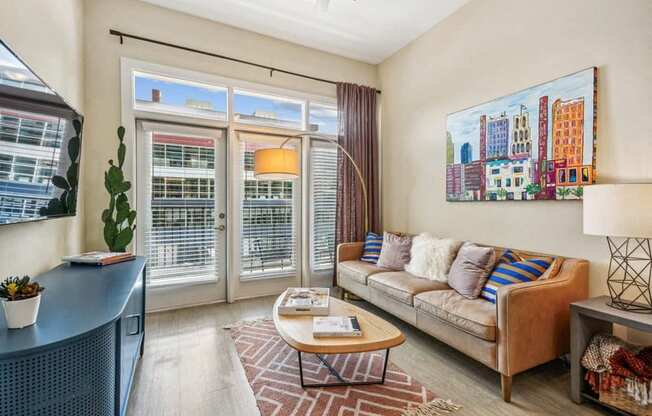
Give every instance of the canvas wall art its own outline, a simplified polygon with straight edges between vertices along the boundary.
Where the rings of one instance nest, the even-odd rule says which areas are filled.
[[[447,116],[447,141],[446,192],[448,201],[554,200],[582,199],[583,187],[594,183],[595,178],[597,103],[597,67],[584,70]]]

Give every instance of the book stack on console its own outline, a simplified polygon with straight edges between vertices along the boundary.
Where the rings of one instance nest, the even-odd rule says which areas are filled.
[[[132,253],[110,252],[93,251],[76,255],[63,257],[63,261],[80,264],[86,264],[104,266],[131,260],[135,259],[135,257]]]

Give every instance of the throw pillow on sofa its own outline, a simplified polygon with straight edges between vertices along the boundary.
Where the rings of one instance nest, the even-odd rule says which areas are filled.
[[[465,298],[472,299],[478,298],[495,264],[495,250],[490,247],[481,247],[467,242],[460,248],[454,261],[451,266],[448,278],[448,285]]]
[[[463,242],[450,239],[440,239],[428,233],[422,233],[412,239],[411,257],[410,262],[406,265],[405,270],[410,273],[416,276],[442,282],[447,282],[449,270],[462,243]]]
[[[404,270],[405,266],[410,260],[410,251],[412,244],[412,236],[403,236],[385,232],[383,237],[382,248],[377,264],[380,267],[396,270]]]
[[[375,264],[377,263],[381,250],[383,242],[383,238],[382,236],[372,232],[368,232],[365,241],[363,250],[363,254],[360,260],[370,263]]]
[[[517,283],[536,281],[549,268],[553,261],[551,257],[542,257],[540,258],[532,258],[516,262],[508,263],[499,263],[495,268],[482,290],[480,297],[492,303],[496,303],[497,292],[500,287]]]
[[[496,261],[497,264],[502,263],[512,263],[525,260],[521,257],[521,256],[510,249],[506,249],[499,258],[497,262]]]

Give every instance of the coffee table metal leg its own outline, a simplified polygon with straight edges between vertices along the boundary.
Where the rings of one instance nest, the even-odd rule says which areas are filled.
[[[389,356],[390,348],[386,349],[384,365],[382,374],[382,378],[380,384],[384,384],[385,380],[386,373],[389,359]]]
[[[321,355],[319,354],[315,354],[320,361],[326,366],[330,373],[334,376],[342,383],[348,383],[341,376],[337,370],[331,366],[329,362]]]
[[[302,389],[304,387],[305,387],[303,374],[302,363],[302,356],[301,351],[297,351],[298,355],[299,368],[300,376],[300,381]]]
[[[326,359],[326,358],[319,354],[315,354],[320,361],[325,365],[331,374],[337,378],[340,382],[332,383],[326,383],[306,384],[304,380],[302,361],[302,355],[301,351],[297,351],[298,355],[301,388],[314,387],[331,387],[348,386],[365,385],[384,384],[385,380],[389,358],[389,347],[385,353],[382,376],[379,380],[356,382],[347,382],[339,373]]]

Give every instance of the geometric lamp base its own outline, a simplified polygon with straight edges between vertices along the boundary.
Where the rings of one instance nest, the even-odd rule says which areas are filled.
[[[607,305],[618,309],[636,313],[652,314],[652,295],[650,284],[652,277],[652,250],[649,238],[626,238],[617,240],[610,237],[606,237],[611,255],[607,283],[611,298]]]

